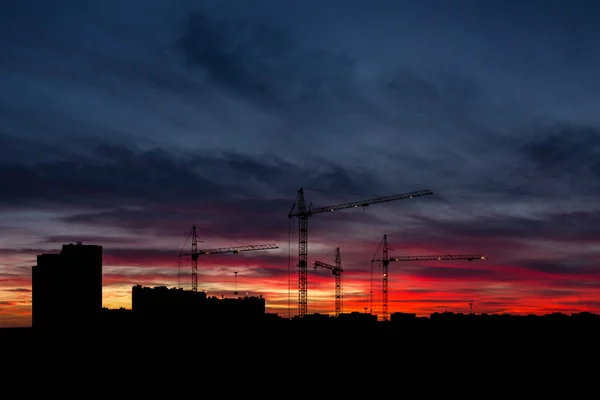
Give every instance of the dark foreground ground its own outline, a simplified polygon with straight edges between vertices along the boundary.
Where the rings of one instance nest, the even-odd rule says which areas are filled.
[[[243,356],[264,359],[277,359],[296,358],[301,360],[352,356],[365,356],[374,360],[380,358],[390,359],[389,355],[394,353],[403,355],[418,354],[436,355],[456,353],[478,356],[496,353],[494,357],[537,352],[553,354],[591,351],[600,344],[600,318],[556,318],[541,319],[449,319],[401,321],[397,323],[341,323],[333,321],[250,321],[234,323],[216,322],[195,323],[188,326],[156,323],[136,323],[119,321],[87,327],[56,328],[43,330],[30,328],[8,328],[0,330],[0,346],[5,355],[11,352],[36,352],[59,351],[65,354],[72,352],[100,352],[104,354],[155,354],[159,356],[215,358],[219,354],[234,358]]]
[[[43,390],[46,395],[68,397],[95,397],[107,392],[109,396],[166,397],[200,396],[207,397],[315,398],[328,397],[475,397],[479,398],[516,397],[534,398],[544,396],[574,399],[595,396],[600,368],[600,325],[598,321],[553,320],[497,322],[434,321],[390,324],[377,323],[369,325],[353,324],[310,323],[291,321],[276,323],[204,324],[185,327],[179,326],[116,324],[66,330],[4,329],[0,330],[0,358],[4,370],[2,387],[5,391],[12,387],[25,393]]]

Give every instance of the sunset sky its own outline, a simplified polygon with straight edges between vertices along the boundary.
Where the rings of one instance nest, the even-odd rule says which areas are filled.
[[[370,306],[371,262],[385,233],[394,256],[482,253],[490,257],[484,261],[399,262],[390,264],[389,309],[426,315],[438,311],[475,312],[524,314],[600,310],[600,56],[597,1],[386,1],[330,0],[278,1],[64,0],[56,2],[23,0],[3,3],[0,21],[0,326],[31,326],[31,270],[37,254],[59,251],[63,244],[77,241],[104,246],[104,307],[131,307],[132,285],[191,287],[190,261],[178,258],[192,225],[197,225],[202,248],[275,243],[280,249],[199,257],[199,289],[218,296],[234,296],[234,271],[238,271],[237,291],[266,297],[267,311],[292,316],[297,310],[298,220],[287,218],[299,187],[304,187],[307,202],[319,207],[377,196],[428,189],[435,195],[316,215],[309,220],[309,264],[316,260],[334,264],[334,249],[339,246],[343,263],[344,311],[361,311]],[[334,312],[334,278],[329,271],[309,268],[308,312]],[[381,308],[381,273],[374,267],[374,313]]]

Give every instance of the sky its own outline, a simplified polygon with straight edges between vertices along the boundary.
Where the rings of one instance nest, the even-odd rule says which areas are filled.
[[[187,235],[196,224],[202,248],[274,243],[278,249],[200,257],[198,287],[211,295],[231,297],[234,291],[265,297],[267,310],[285,316],[297,313],[298,220],[287,218],[301,186],[307,202],[316,207],[429,188],[434,195],[313,216],[309,221],[309,261],[334,262],[334,250],[339,247],[343,266],[343,311],[381,311],[381,270],[369,261],[381,256],[380,244],[385,233],[393,256],[485,253],[486,261],[392,262],[389,271],[389,310],[422,314],[447,311],[487,313],[535,314],[600,310],[600,75],[597,19],[600,8],[594,1],[356,1],[272,1],[66,0],[60,1],[24,0],[3,5],[0,22],[0,326],[31,326],[31,270],[38,254],[59,251],[63,244],[78,242],[103,245],[103,306],[131,308],[131,288],[135,285],[191,288],[191,262],[177,255],[191,250]],[[334,278],[329,271],[309,268],[308,312],[333,313]]]

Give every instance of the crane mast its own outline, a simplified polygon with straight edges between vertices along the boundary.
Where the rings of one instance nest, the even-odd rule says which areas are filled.
[[[198,241],[197,237],[196,226],[192,226],[192,248],[191,252],[192,264],[192,291],[197,292],[197,274],[198,254],[197,247]],[[199,241],[202,242],[204,241]]]
[[[382,312],[383,320],[386,321],[388,320],[388,280],[389,258],[389,252],[387,240],[387,235],[384,235],[383,244],[382,274]]]
[[[406,193],[372,198],[360,201],[349,202],[327,207],[312,208],[312,202],[307,209],[304,194],[303,188],[299,188],[296,201],[292,206],[288,218],[299,217],[299,223],[298,286],[298,314],[302,319],[307,313],[308,304],[307,299],[308,283],[308,271],[307,267],[308,261],[308,217],[317,214],[353,208],[364,207],[375,204],[417,197],[434,194],[429,190],[424,190]]]
[[[333,272],[336,278],[335,285],[336,285],[335,290],[335,313],[338,318],[343,309],[343,299],[342,288],[341,275],[343,271],[341,264],[341,258],[339,246],[336,250],[335,264],[336,268]]]
[[[343,303],[341,277],[343,270],[341,264],[341,259],[340,252],[339,248],[336,248],[335,265],[336,266],[332,265],[318,261],[313,262],[314,269],[317,269],[317,267],[325,268],[331,270],[333,275],[335,276],[335,316],[338,317],[342,311],[342,301]]]
[[[196,226],[193,226],[191,233],[192,236],[191,253],[180,253],[179,257],[184,257],[191,256],[192,264],[192,291],[197,293],[198,257],[202,255],[218,254],[231,253],[236,254],[241,252],[261,250],[276,249],[279,247],[274,244],[248,245],[235,247],[230,247],[206,249],[198,250],[197,242],[201,242],[197,238]]]
[[[439,261],[462,260],[466,260],[470,261],[477,260],[485,260],[489,258],[482,254],[445,255],[433,256],[397,256],[389,257],[389,249],[387,241],[387,235],[384,235],[383,240],[383,254],[382,259],[376,260],[372,260],[372,263],[377,262],[382,262],[382,319],[387,322],[389,318],[388,307],[388,290],[389,268],[389,263],[392,262],[420,261]]]

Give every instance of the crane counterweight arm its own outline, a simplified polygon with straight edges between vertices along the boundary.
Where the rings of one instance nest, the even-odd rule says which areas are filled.
[[[325,263],[318,261],[314,261],[316,262],[313,262],[314,269],[318,268],[316,267],[321,267],[332,270],[335,275],[338,272],[343,272],[343,268],[339,267]]]
[[[332,265],[318,261],[314,261],[313,263],[315,270],[317,267],[321,267],[329,269],[335,269],[336,267]]]
[[[289,218],[301,216],[308,216],[314,214],[341,210],[351,208],[364,207],[375,204],[397,200],[406,199],[428,195],[432,195],[434,193],[429,190],[422,190],[402,194],[398,194],[373,198],[365,200],[358,201],[340,204],[332,206],[316,208],[310,208],[304,212],[300,211],[295,213],[290,213],[288,216]]]

